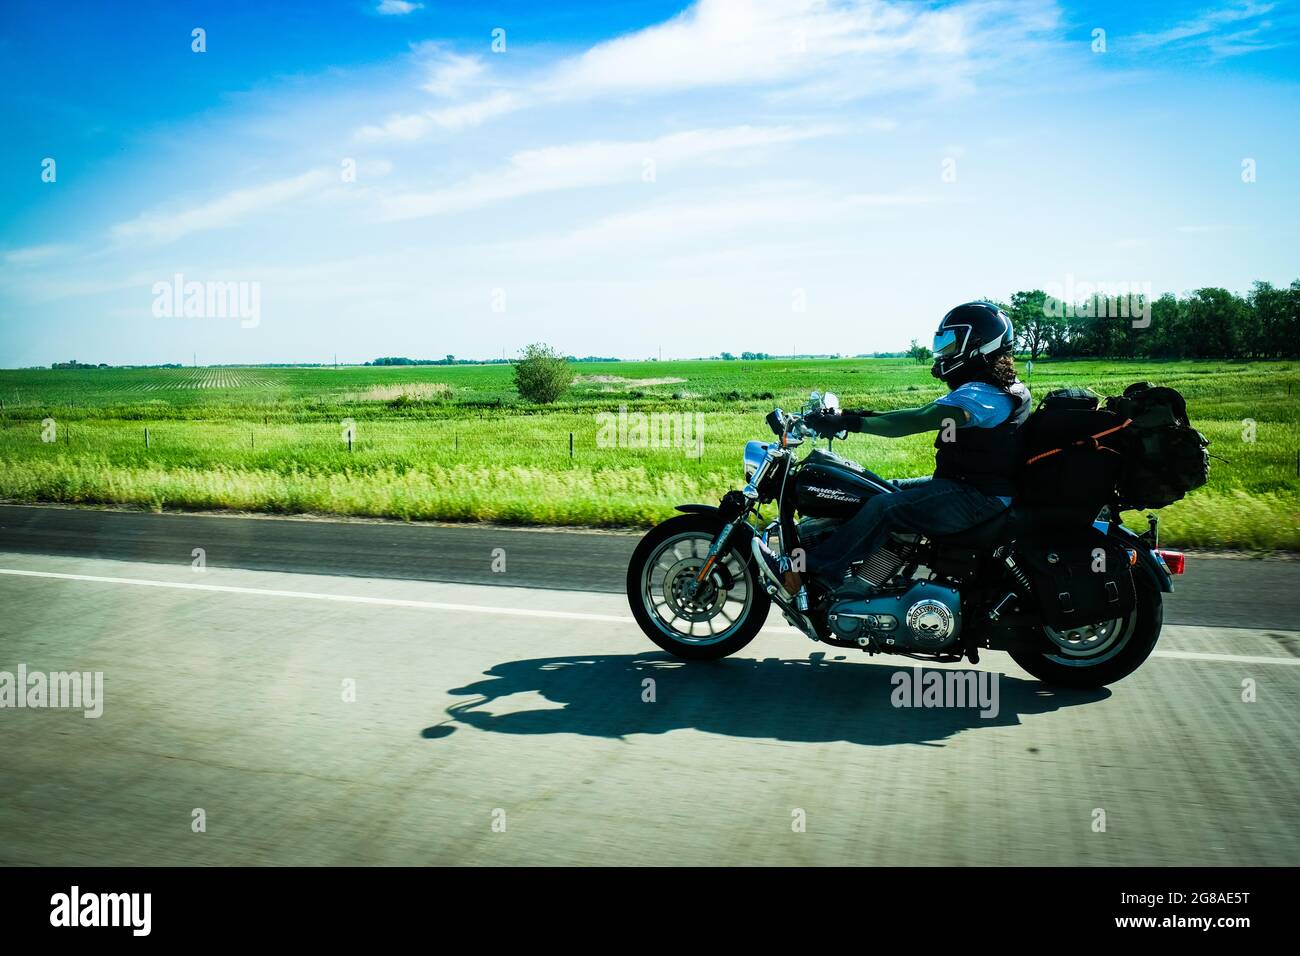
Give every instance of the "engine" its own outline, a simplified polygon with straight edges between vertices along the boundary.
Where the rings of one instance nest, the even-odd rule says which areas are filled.
[[[932,652],[942,650],[954,644],[960,632],[960,593],[955,589],[926,581],[911,581],[902,587],[872,594],[860,599],[841,600],[832,605],[828,613],[828,623],[835,636],[864,645],[873,637],[881,645],[894,650]]]

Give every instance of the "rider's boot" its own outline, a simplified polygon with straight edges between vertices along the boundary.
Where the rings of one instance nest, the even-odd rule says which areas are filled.
[[[801,575],[793,570],[789,557],[776,554],[756,535],[752,540],[752,553],[761,575],[768,583],[784,590],[789,597],[797,593],[802,585]]]

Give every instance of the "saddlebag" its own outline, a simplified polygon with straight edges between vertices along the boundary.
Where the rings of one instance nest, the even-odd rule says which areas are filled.
[[[1059,631],[1126,616],[1134,609],[1136,597],[1129,552],[1123,546],[1095,529],[1089,529],[1090,534],[1072,535],[1069,540],[1050,544],[1028,541],[1016,547],[1016,559],[1029,578],[1035,603],[1044,623]]]

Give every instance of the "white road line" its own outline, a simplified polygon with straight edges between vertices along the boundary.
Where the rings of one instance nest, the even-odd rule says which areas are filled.
[[[281,597],[372,605],[483,613],[528,617],[618,623],[633,623],[632,617],[574,612],[508,608],[392,598],[371,597],[351,595],[178,582],[13,569],[0,569],[0,574],[16,576],[148,587]]]
[[[419,600],[219,585],[28,570],[0,568],[0,575],[88,582],[171,589],[254,595],[359,604],[567,620],[627,624],[634,624],[634,619],[628,616],[534,609],[510,608]],[[1300,665],[1300,658],[1156,650],[1152,656],[1169,659],[1263,665]],[[777,626],[776,630],[788,631],[792,635],[805,636],[794,628]]]
[[[1300,658],[1286,658],[1270,656],[1245,656],[1198,652],[1166,651],[1157,650],[1153,652],[1153,656],[1175,659],[1253,664],[1277,664],[1300,665]]]

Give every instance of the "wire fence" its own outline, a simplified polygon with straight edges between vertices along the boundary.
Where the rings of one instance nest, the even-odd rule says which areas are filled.
[[[312,451],[326,454],[407,453],[434,447],[451,453],[527,449],[573,458],[614,451],[667,452],[701,458],[707,448],[702,430],[692,434],[680,432],[629,440],[626,435],[603,436],[599,429],[558,430],[550,434],[520,434],[477,424],[472,428],[461,424],[384,422],[371,425],[366,422],[241,424],[211,421],[128,423],[117,421],[45,421],[0,421],[0,455],[20,450],[24,456],[47,446],[51,451],[120,452],[133,448],[161,454],[215,449],[252,452]],[[728,438],[726,448],[733,448],[736,440]]]

